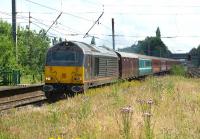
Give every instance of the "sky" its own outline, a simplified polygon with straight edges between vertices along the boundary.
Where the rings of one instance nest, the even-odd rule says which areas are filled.
[[[71,40],[82,41],[87,43],[91,43],[91,36],[94,36],[97,45],[105,45],[108,47],[112,48],[112,40],[111,33],[112,35],[111,19],[114,18],[115,24],[115,31],[116,49],[121,48],[128,47],[134,44],[148,36],[155,36],[157,27],[160,28],[162,39],[172,53],[184,53],[189,51],[200,44],[200,35],[199,31],[200,19],[200,0],[131,0],[16,0],[17,20],[17,25],[25,28],[28,24],[30,11],[30,29],[38,31],[42,28],[47,30],[56,19],[61,12],[62,12],[61,16],[48,32],[49,37],[60,37],[64,39]],[[0,18],[10,23],[11,23],[11,0],[0,0]],[[98,23],[92,28],[87,37],[83,38],[85,34],[90,28],[102,13],[103,11],[103,14]]]

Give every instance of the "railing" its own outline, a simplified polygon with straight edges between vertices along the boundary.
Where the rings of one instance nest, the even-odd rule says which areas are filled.
[[[20,76],[21,78],[20,71],[18,70],[0,70],[0,85],[15,85],[20,84]]]

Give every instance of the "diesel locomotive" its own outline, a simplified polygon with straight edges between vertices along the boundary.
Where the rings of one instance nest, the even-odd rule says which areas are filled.
[[[78,92],[82,92],[88,88],[114,82],[120,79],[126,80],[127,79],[137,78],[137,77],[169,71],[174,64],[179,64],[179,61],[172,59],[154,57],[131,53],[128,53],[115,51],[104,46],[96,46],[87,44],[83,42],[73,41],[65,41],[55,45],[49,49],[46,56],[45,73],[45,85],[43,86],[43,90],[47,98],[51,100],[59,97],[65,95],[73,94]]]

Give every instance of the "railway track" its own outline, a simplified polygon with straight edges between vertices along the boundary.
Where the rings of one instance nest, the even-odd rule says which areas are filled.
[[[191,78],[192,77],[200,78],[200,68],[196,68],[192,67],[194,68],[188,68],[188,74]]]
[[[23,86],[7,88],[0,89],[0,111],[6,110],[17,107],[33,103],[45,100],[46,98],[43,92],[42,90],[41,92],[42,87],[41,83],[40,85],[35,85]]]

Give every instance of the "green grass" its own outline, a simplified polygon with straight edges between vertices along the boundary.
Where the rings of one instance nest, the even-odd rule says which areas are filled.
[[[44,75],[40,75],[39,74],[35,75],[21,75],[21,84],[31,84],[40,83],[44,82]]]
[[[5,114],[1,115],[0,120],[0,138],[13,139],[13,138],[28,139],[26,138],[33,139],[37,138],[44,139],[50,138],[77,139],[114,139],[135,138],[148,139],[152,138],[161,139],[187,139],[200,138],[200,84],[199,86],[200,79],[190,79],[179,76],[166,76],[164,77],[149,77],[144,81],[121,82],[100,88],[90,89],[84,94],[79,95],[69,99],[60,101],[53,104],[49,104],[42,107],[30,107],[18,110],[14,109]],[[127,113],[123,113],[121,109],[129,107],[133,110]],[[149,100],[152,100],[153,104],[149,105]],[[147,113],[152,114],[149,118]]]

